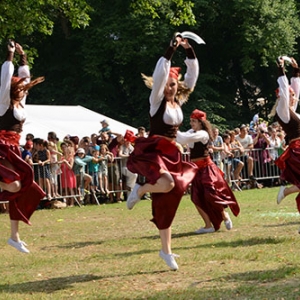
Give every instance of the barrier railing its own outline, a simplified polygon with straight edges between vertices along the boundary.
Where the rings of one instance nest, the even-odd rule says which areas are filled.
[[[33,163],[34,178],[37,183],[45,191],[46,195],[43,201],[52,200],[60,200],[72,206],[75,202],[79,207],[83,204],[95,204],[119,202],[127,199],[127,195],[134,186],[137,176],[129,171],[126,166],[127,159],[116,157],[113,163],[107,163],[107,173],[108,187],[102,192],[99,184],[99,180],[104,180],[103,176],[100,176],[99,172],[96,173],[89,170],[88,165],[78,174],[74,173],[76,177],[76,187],[68,187],[69,181],[66,173],[61,173],[61,165],[59,162],[52,164],[49,163],[42,166],[37,163]],[[121,194],[123,194],[123,199],[121,198]]]
[[[87,166],[83,171],[76,175],[76,187],[70,188],[65,186],[68,181],[66,173],[62,173],[60,163],[50,164],[41,166],[37,163],[33,164],[34,176],[35,180],[48,195],[42,200],[59,200],[70,205],[76,204],[80,206],[84,204],[94,204],[111,203],[120,201],[122,195],[122,200],[126,200],[128,194],[133,187],[138,176],[130,172],[126,166],[127,159],[117,157],[113,163],[108,163],[107,174],[108,192],[104,184],[99,185],[99,180],[104,180],[103,176],[90,171]],[[236,152],[233,158],[226,157],[222,160],[224,176],[228,183],[240,191],[241,189],[240,183],[247,183],[251,182],[250,175],[253,175],[257,181],[272,180],[270,181],[278,180],[280,176],[280,171],[269,154],[274,148],[268,148],[266,149],[254,149],[240,153]],[[182,154],[185,161],[190,161],[189,154],[190,153],[186,152]],[[239,162],[244,165],[238,174],[235,172]],[[102,186],[104,190],[104,193],[100,191]]]

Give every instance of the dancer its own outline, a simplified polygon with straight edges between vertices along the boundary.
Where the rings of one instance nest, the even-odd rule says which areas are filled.
[[[190,151],[190,157],[192,162],[196,163],[199,169],[195,177],[192,182],[191,194],[191,198],[201,216],[206,224],[195,232],[199,234],[211,233],[218,231],[223,220],[228,231],[232,228],[232,222],[229,215],[225,210],[228,205],[235,216],[239,214],[240,209],[235,197],[224,178],[224,174],[210,158],[208,146],[212,139],[212,131],[210,123],[206,118],[206,113],[195,108],[190,117],[190,121],[191,129],[186,132],[177,132],[177,142],[184,144],[188,144]]]
[[[198,61],[192,48],[186,39],[177,36],[172,41],[164,56],[159,59],[156,65],[152,78],[142,75],[147,86],[152,88],[150,96],[150,130],[149,137],[140,137],[136,139],[134,151],[130,155],[128,159],[127,166],[130,171],[141,175],[147,179],[144,185],[136,184],[133,189],[127,200],[127,205],[128,209],[132,209],[145,193],[152,192],[152,210],[153,218],[151,221],[155,224],[159,231],[162,247],[159,255],[167,264],[173,270],[177,270],[178,266],[175,259],[176,255],[171,252],[171,225],[183,194],[197,172],[196,166],[192,163],[182,161],[181,154],[176,146],[175,140],[178,128],[183,120],[183,114],[181,109],[181,105],[186,102],[196,83],[199,72],[199,68]],[[184,81],[178,81],[180,68],[171,67],[171,59],[175,51],[180,45],[185,49],[187,57],[185,61],[187,68]]]
[[[28,90],[38,83],[44,81],[44,77],[40,77],[30,82],[30,74],[25,54],[21,45],[10,40],[8,44],[8,53],[6,61],[2,64],[1,74],[0,97],[0,197],[0,201],[9,201],[9,212],[11,227],[11,236],[7,243],[23,253],[29,253],[26,243],[20,239],[19,232],[19,220],[31,225],[29,219],[37,207],[41,200],[45,195],[44,191],[33,181],[33,172],[31,166],[24,161],[21,157],[19,146],[20,135],[26,116],[24,107]],[[18,77],[13,76],[14,69],[13,60],[15,50],[20,55],[20,66],[18,70]]]
[[[277,198],[278,205],[287,195],[294,193],[298,193],[296,200],[298,211],[300,212],[300,155],[300,121],[299,116],[295,113],[298,103],[300,87],[300,71],[297,63],[295,59],[291,57],[291,64],[293,68],[293,76],[291,79],[291,86],[290,86],[284,70],[284,59],[280,58],[278,60],[279,74],[278,80],[279,87],[277,100],[270,114],[272,116],[276,110],[275,117],[285,132],[289,144],[287,148],[279,158],[274,162],[281,170],[281,179],[292,184],[290,187],[281,186]]]

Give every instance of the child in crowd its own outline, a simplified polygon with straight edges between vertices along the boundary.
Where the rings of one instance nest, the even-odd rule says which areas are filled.
[[[106,132],[110,135],[111,132],[108,121],[105,119],[104,120],[100,122],[102,126],[103,127],[99,130],[99,134],[103,133],[101,132]]]
[[[28,164],[33,165],[32,156],[32,152],[33,144],[32,140],[27,140],[26,145],[25,143],[24,150],[22,152],[22,157]]]
[[[56,197],[61,197],[59,193],[58,192],[58,175],[61,174],[60,165],[59,167],[58,160],[58,154],[59,156],[63,155],[61,153],[57,151],[57,147],[55,143],[51,141],[48,144],[48,149],[50,152],[50,180],[51,184],[52,196],[58,198]]]
[[[113,155],[109,150],[106,144],[102,144],[100,147],[99,164],[99,184],[101,192],[105,194],[109,194],[110,192],[108,189],[108,163],[114,161],[114,157]]]
[[[40,139],[37,142],[37,146],[38,172],[39,184],[41,188],[46,190],[48,200],[52,199],[51,195],[50,174],[50,152],[48,149],[48,141]]]
[[[92,192],[100,192],[99,188],[98,190],[99,184],[99,162],[100,146],[96,145],[92,147],[91,146],[90,152],[91,150],[91,154],[94,159],[88,163],[88,172],[92,177],[91,188]]]

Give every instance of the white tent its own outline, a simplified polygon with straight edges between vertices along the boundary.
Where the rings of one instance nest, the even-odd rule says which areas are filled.
[[[81,106],[35,105],[26,104],[27,117],[24,125],[20,143],[22,146],[25,142],[26,133],[32,133],[35,137],[47,139],[48,132],[53,131],[57,134],[58,137],[61,141],[66,135],[77,136],[81,138],[85,136],[89,136],[94,133],[98,133],[102,127],[100,123],[104,119],[108,121],[111,131],[125,135],[126,130],[130,130],[137,134],[137,129],[131,126],[115,120]]]

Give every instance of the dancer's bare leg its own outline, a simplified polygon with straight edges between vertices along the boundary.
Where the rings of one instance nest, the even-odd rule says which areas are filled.
[[[207,229],[212,227],[211,221],[209,217],[200,207],[196,206],[197,209],[205,224],[204,228]]]
[[[20,242],[19,231],[19,221],[17,220],[10,220],[11,226],[11,239],[17,242]]]
[[[170,191],[174,188],[175,184],[173,178],[170,173],[162,173],[160,178],[159,178],[155,184],[151,184],[147,183],[142,186],[138,189],[138,194],[141,198],[145,193],[149,192],[152,193],[166,193]]]
[[[162,249],[165,254],[170,254],[172,253],[171,248],[171,227],[169,227],[169,228],[161,230],[159,230],[160,237],[161,239]]]
[[[285,197],[293,193],[299,193],[300,191],[300,190],[297,186],[293,185],[290,187],[286,187],[284,190],[284,195]]]

